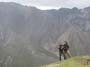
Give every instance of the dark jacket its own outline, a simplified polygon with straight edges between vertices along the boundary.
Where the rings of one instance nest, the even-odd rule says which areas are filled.
[[[69,48],[69,46],[67,42],[64,44],[64,51],[67,51]]]

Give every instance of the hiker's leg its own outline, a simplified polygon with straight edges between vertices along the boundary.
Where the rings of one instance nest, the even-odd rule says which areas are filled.
[[[61,57],[62,53],[60,51],[59,54],[59,60],[61,61],[62,60]]]
[[[66,52],[63,52],[63,55],[64,59],[67,59]]]
[[[71,54],[69,50],[67,50],[67,53],[68,57],[71,57]]]

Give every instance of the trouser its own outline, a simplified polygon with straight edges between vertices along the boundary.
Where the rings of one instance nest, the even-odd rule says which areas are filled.
[[[64,52],[59,52],[59,59],[61,62],[62,59],[62,55],[65,60],[66,58],[66,54],[65,56]]]

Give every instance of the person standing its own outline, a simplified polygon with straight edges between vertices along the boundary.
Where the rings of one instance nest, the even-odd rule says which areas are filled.
[[[62,58],[63,55],[64,59],[66,59],[66,57],[64,53],[64,45],[61,45],[60,43],[58,50],[59,48],[59,59],[61,62]]]
[[[67,42],[68,41],[64,41],[64,42],[63,46],[62,44],[60,44],[58,50],[59,48],[59,59],[61,62],[62,59],[62,55],[64,59],[68,59],[66,58],[71,57],[71,54],[69,48],[70,48]]]
[[[64,48],[63,49],[64,53],[66,56],[67,57],[71,57],[71,54],[69,48],[70,48],[67,42],[68,41],[64,41],[65,43],[64,44]]]

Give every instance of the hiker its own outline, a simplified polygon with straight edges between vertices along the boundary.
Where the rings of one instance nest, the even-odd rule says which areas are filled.
[[[64,59],[68,59],[66,58],[71,57],[71,55],[69,50],[69,46],[67,42],[68,41],[64,41],[64,42],[63,46],[61,43],[59,46],[59,57],[60,55],[59,60],[61,61],[62,60],[61,57],[63,54]]]
[[[62,58],[62,54],[65,60],[66,58],[66,57],[64,53],[64,45],[60,44],[58,50],[59,48],[59,59],[61,62]]]
[[[64,41],[64,44],[63,47],[64,45],[63,52],[64,50],[64,54],[67,58],[72,56],[71,55],[71,54],[69,50],[69,46],[67,42],[68,41]]]

